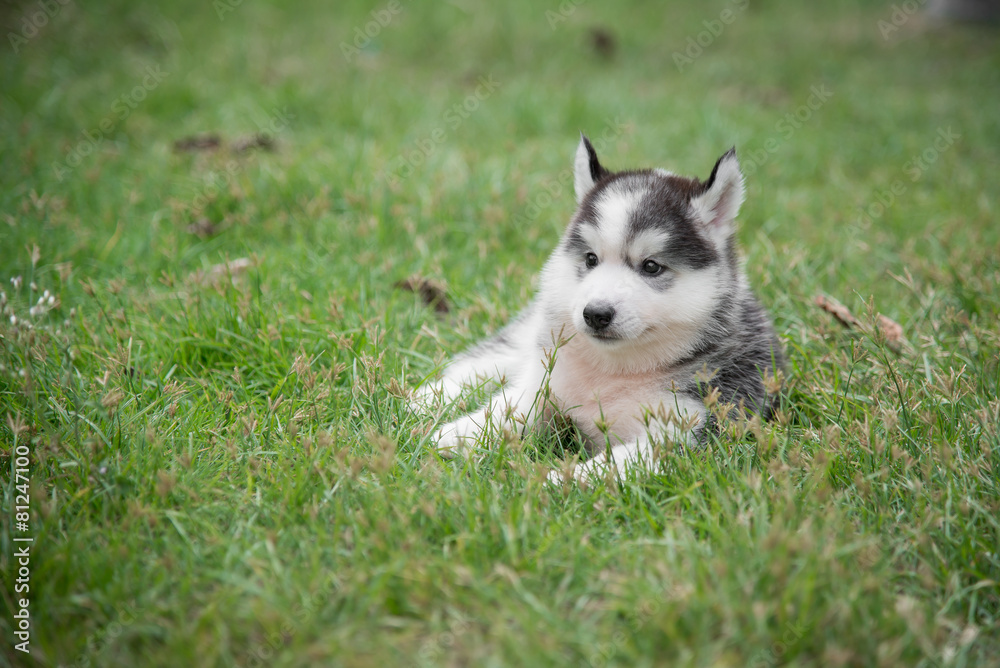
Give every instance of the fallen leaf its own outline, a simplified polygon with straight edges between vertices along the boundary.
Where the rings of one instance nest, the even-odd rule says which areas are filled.
[[[444,286],[439,282],[416,275],[396,283],[394,287],[419,294],[425,305],[433,307],[438,314],[445,314],[451,311]]]
[[[272,137],[264,133],[259,133],[239,138],[234,141],[231,148],[233,152],[240,153],[253,149],[261,149],[267,151],[273,151],[275,147],[275,143]]]
[[[898,346],[902,344],[903,340],[903,329],[901,325],[884,315],[878,314],[878,326],[880,330],[885,337],[888,343]]]
[[[823,310],[831,314],[843,325],[848,328],[863,328],[862,324],[845,306],[834,300],[818,294],[814,299],[815,304]],[[893,320],[882,314],[878,314],[876,325],[878,330],[892,347],[898,348],[903,345],[905,339],[902,326]]]
[[[607,28],[599,27],[595,27],[590,30],[590,39],[592,47],[598,55],[608,60],[613,57],[617,48],[617,43],[615,37]]]
[[[215,235],[218,231],[218,227],[209,218],[200,218],[187,227],[188,232],[197,236],[202,239],[206,239]]]
[[[856,326],[860,323],[850,312],[847,308],[838,302],[827,298],[821,295],[817,295],[814,299],[815,303],[823,310],[831,314],[846,327],[850,328]]]
[[[219,136],[214,134],[195,135],[183,138],[175,141],[173,147],[175,152],[185,152],[215,150],[221,146],[221,140]]]

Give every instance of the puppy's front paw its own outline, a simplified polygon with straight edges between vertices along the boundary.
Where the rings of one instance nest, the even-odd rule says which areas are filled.
[[[596,484],[606,478],[608,471],[607,464],[603,456],[599,455],[579,464],[575,459],[568,460],[561,466],[550,471],[547,475],[547,483],[556,486],[562,486],[566,483],[575,483],[584,488]]]
[[[590,479],[587,473],[586,462],[582,463],[578,463],[575,457],[564,462],[560,467],[552,469],[547,475],[547,483],[556,486],[561,486],[569,482],[586,483]]]
[[[469,388],[462,383],[451,378],[445,377],[440,379],[427,382],[412,392],[408,403],[412,411],[420,413],[430,413],[435,412],[457,401]]]
[[[436,449],[442,456],[448,458],[456,456],[467,456],[481,436],[482,426],[471,416],[465,416],[443,426],[432,436]]]
[[[547,475],[547,484],[555,486],[562,486],[566,482],[572,479],[572,474],[567,472],[565,469],[557,468],[549,471]]]

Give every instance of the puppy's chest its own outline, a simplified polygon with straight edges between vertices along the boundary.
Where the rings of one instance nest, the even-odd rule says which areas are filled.
[[[573,351],[562,351],[562,355],[558,356],[549,380],[551,397],[560,411],[574,419],[580,429],[591,438],[600,438],[600,433],[595,424],[599,421],[613,426],[615,433],[622,438],[631,438],[639,434],[643,408],[654,407],[671,395],[669,379],[660,371],[633,374],[609,374],[587,359],[586,354],[577,354]]]

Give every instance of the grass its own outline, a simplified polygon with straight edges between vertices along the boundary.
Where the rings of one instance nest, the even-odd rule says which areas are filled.
[[[753,2],[710,40],[700,35],[733,2],[671,6],[460,2],[401,8],[348,63],[341,49],[391,5],[183,1],[159,7],[116,1],[62,5],[37,33],[0,55],[0,271],[4,293],[0,329],[2,660],[14,665],[198,666],[399,665],[986,666],[1000,655],[1000,234],[995,173],[1000,156],[1000,53],[993,28],[934,24],[917,14],[883,40],[892,8],[869,2]],[[443,462],[428,450],[425,421],[408,410],[403,397],[446,358],[516,314],[573,208],[564,175],[581,129],[603,140],[601,160],[610,167],[657,166],[705,177],[718,155],[735,143],[749,178],[740,231],[750,279],[773,314],[790,360],[783,409],[775,423],[734,431],[702,453],[672,452],[657,473],[581,489],[546,487],[542,476],[558,459],[545,442],[505,443],[478,462]],[[15,537],[30,536],[30,656],[15,649]],[[442,318],[393,284],[416,273],[446,284],[453,311]],[[16,531],[17,448],[30,451],[30,530]],[[848,331],[812,304],[816,294],[840,299],[863,323]],[[211,131],[222,137],[218,151],[175,152],[173,141]],[[4,7],[4,32],[21,34],[37,3]],[[233,143],[265,127],[277,150],[234,152]],[[906,340],[893,347],[874,325],[877,312],[900,323]],[[613,54],[606,58],[592,45],[595,25],[611,35]],[[711,42],[689,63],[674,64],[691,39]]]

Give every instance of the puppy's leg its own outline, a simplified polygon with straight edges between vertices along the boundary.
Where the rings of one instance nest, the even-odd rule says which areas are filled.
[[[667,442],[687,443],[691,440],[694,429],[704,422],[706,414],[705,407],[696,400],[671,393],[669,398],[661,403],[659,409],[647,419],[636,418],[636,424],[641,422],[642,428],[638,435],[602,450],[591,458],[572,469],[571,474],[577,480],[595,482],[611,469],[623,474],[629,469],[637,468],[650,469],[655,462],[655,444]],[[548,482],[560,485],[564,479],[564,469],[555,469],[549,473]]]
[[[572,477],[580,481],[596,482],[610,469],[615,469],[623,474],[630,468],[649,468],[653,461],[654,451],[651,439],[648,434],[634,440],[613,446],[576,466],[571,471]],[[553,484],[561,484],[566,476],[563,469],[554,469],[548,473],[548,481]]]
[[[446,405],[456,400],[462,393],[485,383],[503,384],[504,382],[517,383],[519,374],[535,349],[535,335],[538,325],[536,310],[532,305],[500,332],[449,362],[439,380],[426,383],[417,390],[412,401],[416,408],[429,408],[439,400]]]
[[[466,454],[482,437],[509,431],[520,434],[532,426],[540,413],[544,399],[540,396],[545,376],[545,368],[540,358],[536,364],[528,364],[522,359],[516,381],[502,388],[489,399],[485,406],[450,423],[444,425],[432,436],[437,448],[443,454]]]

